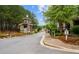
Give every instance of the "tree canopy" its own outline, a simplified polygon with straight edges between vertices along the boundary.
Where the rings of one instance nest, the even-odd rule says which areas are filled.
[[[79,19],[79,5],[50,5],[50,6],[48,6],[48,9],[44,12],[44,16],[45,16],[46,20],[47,23],[50,23],[50,24],[48,24],[50,26],[50,24],[52,24],[52,23],[54,24],[58,22],[59,23],[59,29],[62,32],[63,31],[63,23],[65,23],[67,25],[67,24],[70,24],[70,25],[68,25],[69,26],[71,27],[67,29],[70,29],[73,26],[73,20],[74,20],[78,18]],[[53,25],[51,29],[53,28]],[[53,22],[51,23],[51,22]],[[57,25],[57,24],[56,25]],[[46,25],[47,26],[47,25]],[[66,27],[67,27],[67,26]]]
[[[15,5],[0,5],[0,29],[1,31],[8,30],[18,29],[18,27],[17,27],[19,23],[21,23],[22,22],[24,17],[27,15],[28,15],[31,20],[33,24],[37,24],[37,20],[34,14],[28,10],[24,9],[23,6]]]
[[[56,21],[69,22],[72,20],[74,20],[72,19],[78,16],[79,16],[79,6],[77,5],[52,5],[48,7],[48,9],[44,14],[44,15],[47,19],[47,21],[52,21],[52,20]]]

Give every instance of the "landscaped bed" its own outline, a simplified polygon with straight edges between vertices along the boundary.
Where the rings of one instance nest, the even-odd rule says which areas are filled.
[[[19,36],[26,35],[26,33],[18,32],[0,32],[0,38],[4,38],[11,37]]]
[[[66,41],[65,36],[56,36],[56,39],[58,39],[65,43],[75,45],[79,45],[79,37],[75,37],[69,36],[67,40]]]

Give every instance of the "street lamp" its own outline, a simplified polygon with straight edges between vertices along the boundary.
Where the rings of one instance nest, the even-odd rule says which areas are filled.
[[[25,16],[28,18],[28,15]]]

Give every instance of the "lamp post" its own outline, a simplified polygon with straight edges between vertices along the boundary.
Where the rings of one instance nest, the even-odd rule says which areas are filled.
[[[28,15],[25,16],[28,18]]]

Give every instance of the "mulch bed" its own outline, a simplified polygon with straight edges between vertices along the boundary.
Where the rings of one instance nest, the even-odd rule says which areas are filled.
[[[65,43],[75,45],[79,45],[79,37],[73,37],[69,36],[67,40],[65,40],[65,36],[57,36],[55,37]]]
[[[10,37],[21,36],[26,34],[27,33],[15,32],[0,32],[0,38],[5,38]]]

